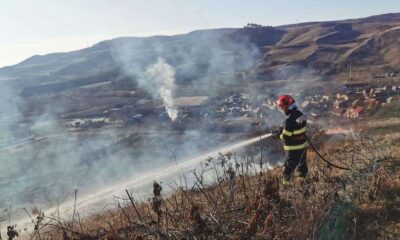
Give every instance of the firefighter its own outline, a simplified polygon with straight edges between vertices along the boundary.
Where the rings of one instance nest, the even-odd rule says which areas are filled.
[[[294,99],[288,95],[283,95],[278,97],[276,104],[277,108],[288,116],[283,123],[283,127],[273,134],[284,142],[284,149],[286,152],[286,158],[284,164],[282,175],[283,179],[283,184],[285,185],[289,184],[296,167],[299,174],[299,177],[306,178],[308,173],[307,161],[306,156],[308,143],[307,145],[306,134],[307,129],[306,126],[307,122],[306,117],[301,111],[299,111]]]

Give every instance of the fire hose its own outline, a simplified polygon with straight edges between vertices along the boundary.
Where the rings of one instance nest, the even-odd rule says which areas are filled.
[[[319,157],[322,160],[330,166],[340,169],[345,170],[351,170],[350,168],[346,167],[339,166],[335,164],[334,164],[330,161],[329,161],[322,156],[317,150],[315,146],[313,144],[310,139],[307,135],[305,135],[308,142],[311,147]]]
[[[330,166],[333,167],[344,170],[351,170],[351,168],[340,166],[339,166],[335,164],[323,157],[313,144],[310,139],[306,134],[305,137],[307,141],[311,147],[315,152],[319,158]],[[282,128],[279,129],[279,130],[272,132],[273,135],[278,136],[282,132]]]

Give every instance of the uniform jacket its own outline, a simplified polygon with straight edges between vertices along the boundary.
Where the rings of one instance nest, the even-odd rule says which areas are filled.
[[[303,149],[307,147],[307,141],[305,136],[307,129],[307,123],[306,116],[300,111],[296,108],[287,112],[287,117],[283,124],[283,128],[282,133],[279,138],[284,141],[284,150],[286,151],[299,150]]]

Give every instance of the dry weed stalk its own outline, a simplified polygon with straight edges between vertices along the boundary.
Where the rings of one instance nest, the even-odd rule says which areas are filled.
[[[316,160],[310,151],[311,177],[305,181],[295,180],[293,186],[288,188],[280,186],[280,170],[272,170],[268,172],[251,169],[246,156],[244,162],[240,162],[232,154],[222,155],[215,159],[207,159],[200,172],[193,171],[194,181],[192,187],[180,185],[171,196],[163,199],[161,183],[153,182],[153,195],[149,203],[137,203],[127,190],[127,199],[117,205],[119,210],[91,221],[83,221],[79,232],[75,231],[72,225],[62,221],[43,216],[37,231],[66,239],[230,239],[314,239],[323,238],[324,229],[333,230],[326,227],[331,219],[338,202],[351,202],[353,208],[368,203],[379,201],[383,186],[386,182],[383,176],[398,175],[399,163],[394,160],[389,146],[366,140],[362,142],[344,142],[329,148],[323,144],[318,145],[325,154],[338,163],[347,165],[352,170],[347,172],[334,169]],[[216,183],[206,183],[206,174],[214,174]],[[352,236],[359,234],[354,227],[351,231]],[[360,220],[352,222],[359,228]]]

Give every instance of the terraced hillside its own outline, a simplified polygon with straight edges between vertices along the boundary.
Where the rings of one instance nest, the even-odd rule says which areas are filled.
[[[311,68],[332,77],[341,77],[342,80],[348,72],[351,63],[354,72],[353,77],[360,79],[371,76],[373,74],[379,75],[386,71],[398,71],[400,60],[399,56],[400,54],[399,42],[400,36],[400,14],[387,14],[360,19],[340,21],[307,23],[287,26],[282,27],[286,32],[278,43],[272,46],[264,48],[262,59],[257,66],[257,70],[259,74],[263,75],[272,73],[284,65],[291,64],[297,64]]]

